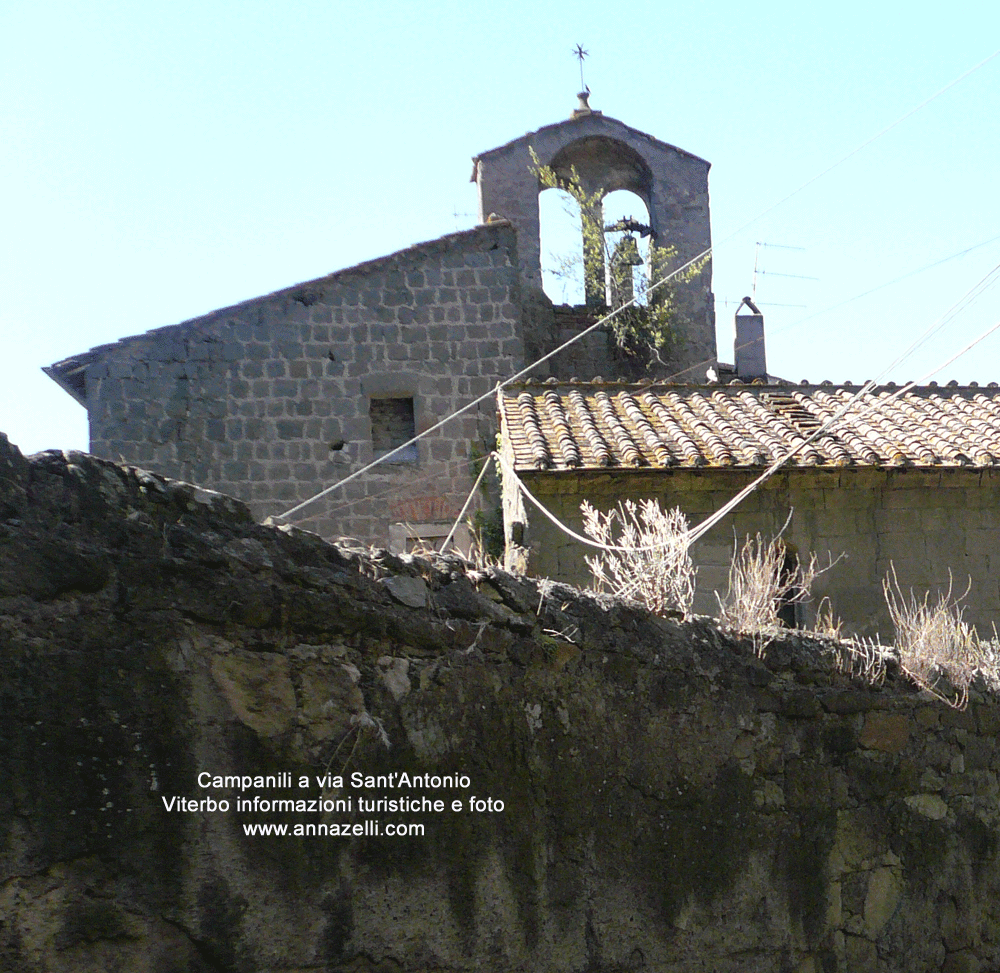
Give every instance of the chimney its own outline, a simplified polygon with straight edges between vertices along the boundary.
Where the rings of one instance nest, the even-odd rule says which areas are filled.
[[[737,377],[742,381],[750,382],[756,379],[767,379],[767,373],[764,334],[764,318],[757,307],[749,297],[745,297],[737,311],[735,318],[736,337],[734,354]],[[739,314],[745,305],[752,313],[748,314]]]

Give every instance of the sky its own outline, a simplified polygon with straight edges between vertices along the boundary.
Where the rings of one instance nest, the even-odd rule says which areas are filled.
[[[1000,320],[1000,287],[986,288],[969,307],[948,315],[1000,262],[1000,55],[932,98],[1000,48],[1000,5],[965,3],[941,6],[891,2],[669,4],[636,0],[624,6],[586,0],[490,4],[312,0],[10,0],[0,5],[0,328],[7,354],[0,394],[0,429],[25,452],[88,448],[85,410],[40,371],[47,365],[103,343],[184,320],[476,224],[478,218],[471,157],[570,114],[580,82],[574,46],[582,43],[592,107],[709,161],[719,358],[732,362],[733,313],[750,291],[765,313],[769,372],[785,378],[858,382],[878,376],[928,328],[943,326],[882,380],[1000,381],[1000,330],[934,377],[929,372]]]

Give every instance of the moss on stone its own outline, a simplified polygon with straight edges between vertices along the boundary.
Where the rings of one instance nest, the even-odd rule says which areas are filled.
[[[810,945],[819,945],[825,932],[825,922],[828,900],[829,880],[826,864],[834,844],[837,827],[837,811],[831,807],[819,804],[799,810],[794,817],[796,829],[784,839],[778,856],[790,913],[799,922]]]
[[[672,787],[669,800],[646,809],[647,830],[635,829],[630,859],[643,877],[644,885],[663,922],[671,926],[690,898],[707,905],[726,891],[746,866],[751,854],[763,837],[754,802],[752,783],[736,766],[726,765],[711,786],[703,788]]]

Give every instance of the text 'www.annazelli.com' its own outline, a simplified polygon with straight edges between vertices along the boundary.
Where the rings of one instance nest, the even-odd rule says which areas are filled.
[[[423,837],[425,825],[416,823],[382,823],[377,820],[367,820],[363,822],[347,823],[302,823],[298,824],[246,823],[242,824],[245,836],[300,837]]]
[[[210,793],[195,798],[174,794],[157,795],[165,813],[211,816],[230,814],[275,817],[286,815],[317,816],[299,823],[269,822],[238,823],[246,837],[338,838],[421,838],[457,815],[495,816],[505,812],[505,802],[488,794],[464,793],[472,789],[472,778],[463,774],[413,774],[403,771],[371,776],[358,771],[349,775],[294,775],[287,770],[273,775],[224,775],[203,771],[196,776],[198,787]],[[424,817],[426,824],[404,820],[409,815]],[[412,793],[416,790],[429,790],[430,794]],[[247,794],[254,789],[262,793]]]

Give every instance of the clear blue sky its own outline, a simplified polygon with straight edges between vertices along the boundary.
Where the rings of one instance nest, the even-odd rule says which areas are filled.
[[[87,447],[85,411],[40,372],[40,367],[102,343],[178,321],[390,252],[476,222],[471,156],[570,114],[580,78],[571,48],[579,41],[591,52],[585,68],[594,108],[709,160],[720,357],[730,360],[734,304],[752,288],[756,241],[803,249],[762,248],[756,295],[766,312],[770,371],[785,377],[860,381],[875,374],[1000,261],[1000,56],[736,237],[733,232],[1000,47],[1000,10],[995,4],[802,3],[506,2],[502,4],[221,0],[13,0],[0,6],[0,319],[8,361],[0,395],[0,429],[25,450]],[[1000,317],[999,288],[990,291],[889,378],[918,377]],[[1000,332],[937,378],[1000,382]],[[859,300],[855,296],[985,241],[987,245]]]

